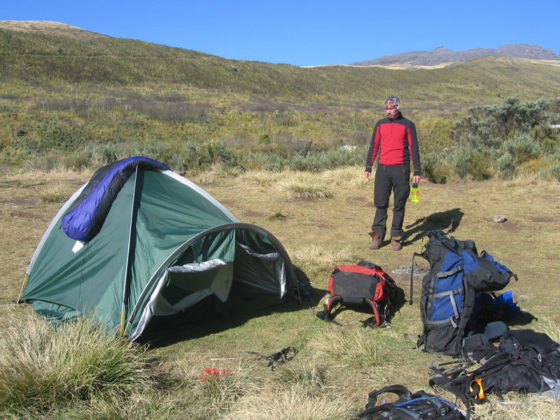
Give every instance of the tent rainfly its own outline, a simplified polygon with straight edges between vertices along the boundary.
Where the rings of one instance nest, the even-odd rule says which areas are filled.
[[[164,164],[138,155],[98,169],[90,181],[72,195],[55,216],[39,243],[26,272],[26,280],[19,302],[31,304],[36,313],[48,319],[59,320],[91,315],[113,330],[133,340],[137,339],[155,319],[162,320],[192,311],[211,317],[215,311],[233,310],[237,307],[260,308],[285,301],[289,291],[297,290],[297,279],[290,259],[280,242],[269,232],[255,225],[239,222],[224,206],[195,184],[173,172]]]

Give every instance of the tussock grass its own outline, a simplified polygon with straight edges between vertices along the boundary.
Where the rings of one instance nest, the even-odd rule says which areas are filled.
[[[327,359],[338,365],[341,370],[347,367],[358,369],[365,369],[371,367],[380,366],[384,361],[383,356],[384,340],[380,340],[379,335],[367,328],[333,328],[316,335],[308,345],[317,358],[322,359]]]
[[[363,174],[363,171],[356,170],[356,166],[347,166],[339,168],[335,168],[331,170],[322,172],[318,174],[321,181],[327,185],[345,189],[359,189],[364,187],[367,183],[367,181]]]
[[[552,398],[546,397],[536,397],[517,395],[513,392],[505,396],[503,403],[493,399],[484,404],[475,406],[473,413],[473,417],[480,420],[523,420],[527,419],[538,420],[546,420],[558,417],[558,401]]]
[[[240,365],[237,369],[222,376],[215,376],[207,375],[208,377],[201,380],[199,385],[196,390],[199,397],[208,402],[206,405],[210,407],[216,416],[217,415],[231,410],[237,400],[244,395],[250,394],[254,394],[258,388],[251,368],[247,365]]]
[[[64,203],[70,196],[73,191],[69,192],[67,186],[58,186],[49,188],[41,192],[39,196],[40,200],[44,203]]]
[[[269,186],[276,183],[278,180],[283,178],[288,171],[275,172],[271,171],[263,170],[252,170],[248,171],[240,176],[240,179],[261,186]]]
[[[296,248],[292,252],[291,257],[295,265],[301,268],[310,278],[314,278],[318,275],[324,275],[330,272],[334,267],[342,262],[351,261],[355,258],[351,249],[347,247],[337,250],[331,248],[322,244],[303,244]]]
[[[293,198],[306,199],[325,199],[332,198],[333,194],[328,185],[319,179],[311,173],[305,172],[294,172],[290,171],[284,173],[285,176],[277,182],[278,187],[282,190],[290,193]]]
[[[87,400],[94,398],[120,399],[149,388],[153,383],[148,370],[148,355],[143,348],[128,341],[108,336],[106,332],[92,321],[86,318],[63,326],[55,327],[30,314],[22,316],[21,311],[11,310],[11,315],[4,321],[5,325],[0,334],[0,411],[6,412],[22,410],[32,412],[45,412],[77,400]]]
[[[273,390],[266,390],[260,394],[240,400],[235,410],[225,418],[232,419],[247,419],[266,420],[270,419],[289,420],[295,420],[306,419],[311,420],[334,419],[348,419],[352,414],[345,403],[345,399],[335,392],[326,390],[319,395],[315,394],[310,395],[306,387],[295,385],[284,388],[277,388]]]
[[[310,200],[321,199],[328,199],[333,197],[333,193],[329,185],[329,180],[323,180],[323,177],[318,174],[308,172],[288,170],[284,170],[280,172],[258,170],[256,171],[250,171],[242,176],[243,179],[259,187],[268,188],[272,189],[281,193],[287,193],[292,199],[306,199]]]
[[[332,197],[333,193],[329,191],[326,187],[320,186],[311,186],[293,185],[288,188],[293,194],[293,198],[306,199],[327,199]]]
[[[172,386],[173,391],[184,394],[184,398],[178,409],[182,412],[186,412],[190,418],[216,418],[230,412],[238,400],[244,396],[258,394],[263,384],[262,372],[257,365],[248,360],[231,359],[216,361],[208,361],[208,355],[198,351],[192,351],[168,361],[163,367],[164,375]],[[205,373],[205,368],[216,369],[220,372],[219,376]]]

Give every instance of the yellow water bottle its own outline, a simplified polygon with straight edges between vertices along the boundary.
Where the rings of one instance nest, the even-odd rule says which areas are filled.
[[[416,203],[417,203],[420,201],[419,188],[417,183],[415,181],[412,185],[411,192],[411,202]]]

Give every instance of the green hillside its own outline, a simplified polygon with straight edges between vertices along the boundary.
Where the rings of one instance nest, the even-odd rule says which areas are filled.
[[[448,103],[460,106],[496,102],[496,98],[518,94],[530,99],[559,94],[560,88],[560,64],[555,62],[541,62],[519,59],[493,57],[442,68],[398,70],[375,67],[331,66],[304,68],[288,65],[232,60],[225,59],[190,50],[168,47],[135,40],[102,37],[83,39],[62,36],[0,30],[0,42],[2,46],[1,81],[96,83],[112,85],[167,84],[184,84],[192,87],[255,95],[265,95],[270,98],[295,99],[305,101],[319,99],[336,103],[364,101],[374,103],[384,98],[387,92],[400,91],[410,104],[418,107],[435,102],[439,105]]]
[[[217,163],[246,167],[269,167],[287,165],[278,161],[290,156],[290,165],[307,169],[363,161],[363,152],[375,120],[382,116],[382,103],[387,94],[399,94],[403,103],[403,112],[415,120],[425,151],[453,146],[452,128],[472,107],[498,104],[515,95],[523,102],[558,97],[560,90],[560,64],[553,62],[497,57],[489,57],[441,68],[400,70],[376,67],[329,66],[304,68],[288,65],[230,60],[193,51],[126,39],[116,39],[56,23],[28,25],[5,21],[0,24],[0,151],[9,166],[51,167],[59,165],[76,168],[107,161],[124,154],[141,153],[165,160],[179,169],[193,169]],[[357,146],[358,152],[322,158],[322,162],[303,162],[342,145]]]

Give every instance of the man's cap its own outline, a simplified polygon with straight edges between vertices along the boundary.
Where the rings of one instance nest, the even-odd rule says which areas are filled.
[[[400,109],[400,99],[396,96],[392,95],[388,97],[385,102],[385,109],[392,109],[394,108],[398,110]]]

